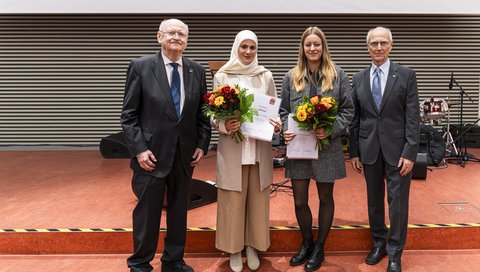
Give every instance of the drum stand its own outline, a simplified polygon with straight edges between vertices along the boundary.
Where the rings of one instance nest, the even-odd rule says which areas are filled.
[[[445,155],[450,156],[452,155],[455,156],[459,153],[458,152],[453,137],[450,131],[450,109],[448,109],[447,118],[447,129],[443,136],[446,142],[446,150],[448,154]]]

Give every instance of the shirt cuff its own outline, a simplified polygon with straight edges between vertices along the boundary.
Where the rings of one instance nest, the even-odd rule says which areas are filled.
[[[230,135],[230,132],[227,131],[225,125],[225,120],[220,120],[218,123],[218,128],[219,132]]]

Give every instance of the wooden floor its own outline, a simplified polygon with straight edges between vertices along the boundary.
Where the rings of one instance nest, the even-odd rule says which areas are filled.
[[[25,272],[29,271],[42,272],[62,271],[75,272],[129,272],[126,263],[127,254],[109,255],[102,254],[96,255],[0,255],[0,272]],[[402,258],[402,268],[404,272],[477,272],[480,264],[480,250],[465,250],[447,251],[443,250],[425,251],[412,251],[406,250]],[[322,272],[386,272],[387,260],[383,259],[379,264],[373,266],[365,264],[364,259],[367,252],[327,252],[322,267],[317,271]],[[194,268],[196,272],[230,272],[228,256],[216,254],[186,254],[185,262]],[[257,272],[303,272],[303,266],[295,267],[289,266],[288,262],[292,253],[269,253],[260,255],[261,266]],[[160,272],[160,254],[151,263],[154,268],[154,272]],[[246,266],[243,256],[244,272],[250,271]]]
[[[98,151],[0,151],[0,198],[2,202],[0,206],[0,228],[131,228],[131,212],[137,200],[131,190],[131,172],[128,159],[104,159]],[[411,185],[409,223],[415,224],[460,223],[480,223],[480,163],[468,162],[464,168],[452,163],[443,168],[433,168],[428,173],[426,180],[413,180]],[[336,208],[335,212],[334,225],[357,225],[368,224],[365,185],[363,175],[353,172],[347,161],[347,178],[336,181],[334,192]],[[296,225],[291,190],[282,186],[278,192],[272,193],[270,219],[272,226],[289,226]],[[190,210],[188,214],[188,227],[214,227],[216,216],[216,202],[202,207]],[[194,179],[215,181],[215,153],[211,151],[195,170]],[[314,216],[314,223],[317,217],[318,203],[315,186],[312,181],[310,188],[310,202]],[[284,168],[276,168],[274,172],[274,183],[285,183]],[[475,154],[480,155],[480,150],[470,150]]]
[[[21,255],[16,250],[24,237],[37,237],[43,233],[24,233],[32,236],[17,236],[24,232],[48,229],[108,229],[131,228],[131,213],[136,201],[131,189],[131,172],[126,159],[104,159],[98,151],[0,151],[0,248],[1,252],[12,252],[17,255],[0,255],[0,271],[38,271],[126,271],[125,259],[131,247],[131,240],[123,238],[115,242],[107,239],[106,244],[121,247],[128,243],[126,248],[113,255],[89,255],[88,251],[81,255],[39,255],[35,254]],[[477,271],[480,264],[480,231],[476,228],[443,228],[443,224],[464,223],[480,224],[480,163],[468,161],[464,167],[452,164],[428,171],[427,180],[412,180],[410,199],[410,220],[409,239],[403,261],[404,271]],[[326,262],[320,271],[385,271],[386,260],[376,266],[366,266],[363,260],[368,248],[368,230],[364,228],[360,234],[336,235],[333,230],[328,242]],[[368,225],[366,205],[365,183],[362,175],[353,172],[347,161],[347,178],[336,181],[334,192],[336,204],[334,224],[347,230],[351,227]],[[281,187],[271,195],[271,226],[296,226],[291,192],[288,188]],[[298,231],[288,235],[297,237],[286,242],[290,247],[272,244],[273,251],[262,255],[262,268],[258,271],[303,271],[287,266],[290,254],[281,251],[294,251],[298,242]],[[228,258],[218,252],[207,254],[187,254],[187,261],[200,271],[228,271]],[[215,227],[216,203],[189,210],[188,227]],[[195,170],[194,179],[215,181],[215,152],[211,152]],[[363,245],[355,250],[349,250],[346,240],[337,240],[341,237],[361,237]],[[316,221],[318,209],[318,199],[312,182],[309,201]],[[274,174],[274,184],[286,183],[283,168],[277,168]],[[442,229],[432,236],[417,231],[416,226],[424,226]],[[58,243],[53,237],[41,247],[60,253],[65,251],[55,248]],[[88,248],[89,240],[69,240],[71,247]],[[39,246],[38,238],[27,238],[32,247]],[[470,149],[470,153],[480,157],[480,150]],[[467,250],[444,250],[440,249],[462,248],[463,243]],[[286,238],[276,239],[277,233],[273,233],[272,241],[280,241]],[[158,271],[159,259],[155,258],[154,264]],[[200,235],[211,238],[212,232]],[[5,233],[5,230],[14,230],[13,233]],[[1,251],[9,247],[12,251]],[[129,237],[132,233],[123,233]],[[162,216],[162,227],[165,221]]]

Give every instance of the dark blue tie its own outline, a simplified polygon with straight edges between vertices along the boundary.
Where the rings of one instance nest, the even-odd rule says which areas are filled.
[[[377,67],[374,72],[375,73],[372,84],[372,92],[375,103],[378,110],[380,110],[380,108],[382,100],[381,83],[380,79],[381,73],[381,69]]]
[[[171,81],[171,92],[176,112],[178,118],[180,115],[180,91],[181,85],[180,76],[178,70],[178,63],[170,63],[170,64],[173,68],[172,76]]]

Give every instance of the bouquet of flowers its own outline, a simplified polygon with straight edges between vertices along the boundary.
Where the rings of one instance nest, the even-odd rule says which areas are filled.
[[[245,122],[252,122],[254,116],[258,115],[258,111],[251,107],[254,100],[254,94],[247,94],[247,88],[241,88],[237,85],[230,86],[228,85],[222,85],[214,90],[205,94],[204,97],[203,113],[208,117],[212,116],[218,120],[226,121],[226,120],[234,118],[239,120],[241,124]],[[232,136],[238,143],[244,140],[244,136],[239,128]]]
[[[305,95],[302,103],[296,107],[295,114],[292,118],[298,122],[299,127],[306,130],[315,130],[322,127],[327,134],[331,134],[333,130],[333,124],[336,118],[338,111],[338,106],[336,100],[332,97],[322,97],[320,94],[309,98]],[[329,138],[321,139],[317,139],[316,148],[321,150],[329,145]]]

